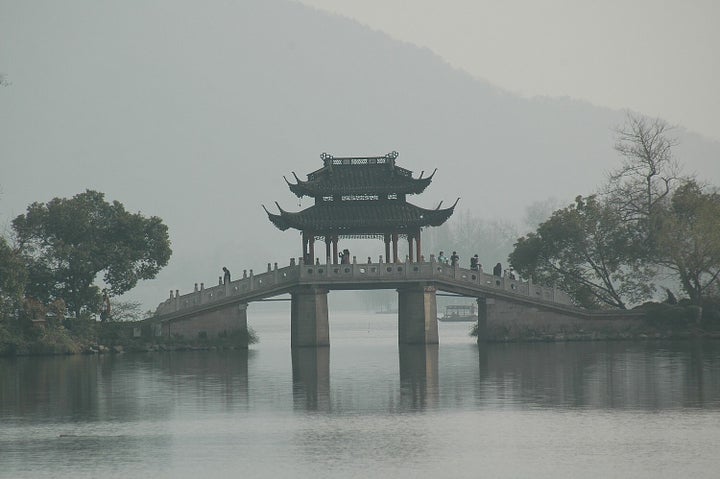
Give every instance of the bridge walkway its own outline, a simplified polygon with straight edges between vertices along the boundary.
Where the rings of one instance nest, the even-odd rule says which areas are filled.
[[[432,261],[433,262],[393,263],[292,265],[281,268],[268,266],[268,271],[255,275],[252,270],[242,278],[208,288],[195,286],[194,292],[180,295],[177,290],[156,308],[155,318],[166,321],[241,304],[246,304],[286,294],[291,294],[300,288],[317,288],[327,290],[353,290],[400,289],[416,286],[430,286],[438,290],[469,297],[500,298],[506,301],[546,308],[555,308],[579,313],[583,311],[573,306],[567,294],[555,288],[535,284],[531,282],[498,277],[479,271],[455,267]]]

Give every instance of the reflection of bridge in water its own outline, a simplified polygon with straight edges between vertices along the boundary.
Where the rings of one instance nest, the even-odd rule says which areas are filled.
[[[609,342],[511,343],[479,345],[476,350],[448,347],[440,354],[438,345],[398,345],[399,384],[385,376],[383,393],[373,395],[373,408],[390,411],[419,411],[439,408],[486,405],[498,402],[504,405],[523,403],[538,406],[576,408],[582,409],[639,408],[651,411],[692,407],[715,409],[719,407],[720,382],[714,380],[720,358],[717,344],[679,341],[665,343],[661,346],[629,341]],[[356,408],[351,391],[364,391],[368,388],[354,388],[356,379],[346,373],[333,376],[330,366],[330,347],[315,348],[297,348],[292,351],[293,401],[297,409],[343,412],[343,408]],[[361,380],[370,381],[364,375]]]
[[[422,410],[428,407],[436,407],[439,403],[438,345],[400,345],[398,350],[399,362],[399,403],[395,406],[402,410]],[[293,398],[296,408],[309,410],[330,411],[334,408],[330,384],[330,347],[318,347],[316,348],[293,348],[292,355]]]
[[[450,266],[434,261],[432,257],[430,262],[292,265],[281,268],[268,264],[268,272],[256,275],[251,270],[240,279],[208,288],[195,286],[194,292],[182,295],[177,290],[157,308],[155,316],[150,321],[156,323],[156,333],[169,337],[175,335],[194,337],[203,332],[208,337],[247,326],[247,307],[249,303],[289,294],[291,305],[291,346],[321,346],[329,344],[328,308],[327,295],[331,290],[358,290],[395,289],[398,293],[398,335],[400,344],[436,344],[438,340],[436,292],[440,291],[477,299],[478,305],[479,340],[483,340],[483,333],[488,321],[500,321],[530,314],[547,318],[586,318],[589,313],[572,306],[567,295],[555,289],[522,281],[489,275],[479,271]]]

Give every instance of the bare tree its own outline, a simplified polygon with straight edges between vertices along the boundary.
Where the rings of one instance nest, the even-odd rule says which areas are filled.
[[[674,127],[659,118],[651,120],[628,111],[625,124],[615,130],[616,134],[615,148],[624,158],[619,169],[609,173],[609,180],[603,192],[610,203],[615,206],[625,220],[642,222],[646,226],[659,206],[669,199],[670,194],[682,178],[678,162],[673,158],[672,150],[679,142],[672,134]]]
[[[137,321],[143,319],[142,304],[136,301],[122,301],[115,299],[110,299],[111,307],[110,321]]]

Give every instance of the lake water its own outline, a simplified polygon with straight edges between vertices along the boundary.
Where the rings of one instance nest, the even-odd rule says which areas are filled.
[[[151,478],[356,478],[550,478],[720,478],[720,342],[595,342],[524,344],[495,344],[479,347],[467,334],[471,323],[441,323],[439,347],[397,347],[397,324],[394,315],[332,312],[330,348],[290,350],[289,314],[249,309],[250,324],[262,340],[248,351],[210,351],[0,359],[0,477]]]

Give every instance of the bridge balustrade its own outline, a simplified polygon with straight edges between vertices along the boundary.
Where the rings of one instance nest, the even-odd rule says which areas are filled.
[[[261,296],[264,291],[271,293],[277,289],[281,294],[283,287],[301,283],[389,283],[405,281],[442,281],[462,286],[474,286],[478,288],[499,290],[544,301],[565,304],[571,304],[570,298],[566,294],[551,287],[536,285],[529,281],[522,281],[499,277],[479,271],[466,269],[431,261],[411,263],[371,263],[296,265],[272,269],[267,272],[255,276],[251,269],[249,276],[227,283],[181,295],[177,292],[157,307],[156,314],[162,315],[223,300],[231,296],[245,296],[254,297]]]
[[[290,266],[283,268],[276,269],[255,276],[251,270],[249,276],[224,284],[202,289],[183,295],[176,294],[165,301],[158,306],[156,314],[165,314],[199,306],[221,300],[230,296],[238,296],[253,293],[257,293],[290,283],[297,282],[299,274],[298,267],[294,266]]]

